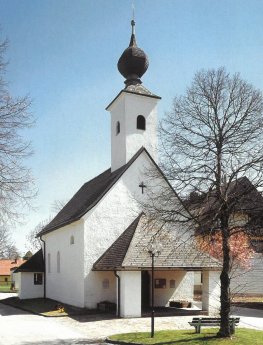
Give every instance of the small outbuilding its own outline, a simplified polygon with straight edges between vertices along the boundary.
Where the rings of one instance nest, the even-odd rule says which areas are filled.
[[[41,249],[36,253],[27,261],[17,268],[15,270],[13,273],[13,279],[15,284],[15,288],[18,289],[18,295],[20,299],[35,298],[44,297],[44,272],[45,268],[42,249]]]

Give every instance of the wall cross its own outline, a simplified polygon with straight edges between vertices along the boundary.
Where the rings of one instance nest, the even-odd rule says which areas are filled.
[[[145,185],[144,186],[144,182],[140,182],[142,183],[138,186],[142,189],[142,195],[144,192],[144,188],[148,187]]]

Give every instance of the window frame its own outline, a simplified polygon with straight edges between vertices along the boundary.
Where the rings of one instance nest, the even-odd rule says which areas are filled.
[[[34,273],[34,285],[43,285],[43,273],[41,273],[37,272],[39,273]]]

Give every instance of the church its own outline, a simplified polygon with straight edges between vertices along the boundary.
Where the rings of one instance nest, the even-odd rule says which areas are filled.
[[[38,235],[42,243],[42,249],[23,265],[16,270],[16,279],[20,298],[30,298],[45,297],[78,307],[96,309],[99,302],[108,301],[116,306],[116,314],[121,317],[141,317],[143,309],[151,305],[152,292],[155,297],[155,306],[169,306],[172,301],[193,301],[195,272],[202,272],[203,285],[202,302],[202,309],[212,314],[218,312],[220,291],[219,279],[221,264],[215,259],[197,249],[193,239],[186,244],[181,238],[180,229],[166,228],[158,237],[154,228],[148,226],[147,213],[143,208],[151,191],[162,186],[170,188],[176,200],[176,194],[158,165],[157,120],[157,106],[161,98],[142,85],[141,78],[148,68],[148,56],[137,46],[135,34],[135,22],[131,20],[132,31],[129,46],[125,49],[118,62],[118,70],[125,79],[125,86],[105,109],[111,114],[111,167],[83,185],[56,216]],[[150,170],[156,170],[156,177],[151,178],[146,174]],[[162,245],[158,252],[152,249],[156,243]],[[154,258],[154,271],[151,269]]]

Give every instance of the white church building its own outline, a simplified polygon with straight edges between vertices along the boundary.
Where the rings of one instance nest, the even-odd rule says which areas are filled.
[[[155,306],[169,306],[169,302],[184,300],[193,301],[194,283],[194,271],[202,271],[203,283],[202,308],[210,313],[218,311],[220,294],[219,277],[221,266],[219,262],[206,254],[199,252],[193,240],[175,247],[175,238],[180,239],[180,230],[175,228],[165,230],[167,235],[156,238],[153,228],[147,228],[147,215],[142,205],[146,203],[150,191],[163,185],[171,187],[158,165],[157,134],[157,105],[161,98],[144,87],[140,79],[148,67],[148,59],[143,50],[137,47],[134,30],[135,21],[132,21],[132,32],[129,47],[125,49],[118,62],[118,69],[125,79],[125,86],[107,107],[111,117],[111,167],[83,185],[49,224],[38,234],[43,244],[41,251],[34,255],[26,264],[21,266],[17,271],[20,298],[45,297],[75,306],[96,309],[99,302],[108,301],[116,305],[117,314],[122,317],[141,317],[143,308],[150,305],[152,288],[151,283],[152,263],[148,248],[153,239],[163,243],[159,255],[155,255],[154,284]],[[158,177],[150,179],[146,172],[155,168]]]

